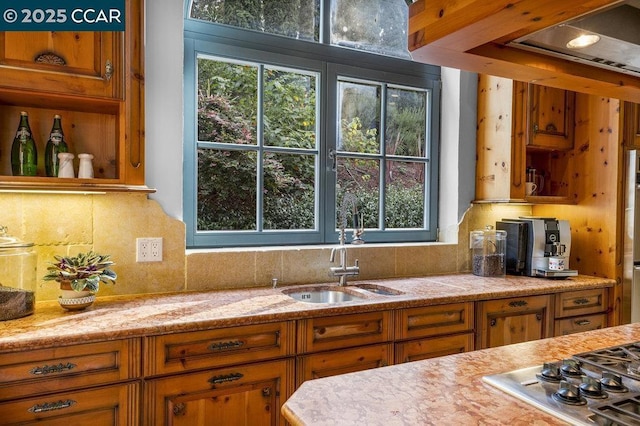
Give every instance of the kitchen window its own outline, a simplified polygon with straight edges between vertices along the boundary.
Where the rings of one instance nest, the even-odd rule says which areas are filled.
[[[364,227],[366,242],[436,241],[439,99],[439,68],[410,61],[404,36],[404,48],[389,43],[392,26],[388,21],[377,31],[378,39],[364,37],[359,43],[345,42],[360,37],[342,24],[343,35],[339,39],[329,23],[337,6],[359,5],[360,1],[335,0],[322,3],[284,2],[295,9],[293,22],[277,24],[283,17],[276,10],[283,2],[255,1],[246,13],[238,15],[238,1],[192,1],[185,20],[185,123],[184,208],[188,247],[223,247],[335,243],[338,239],[338,229],[344,217],[349,230],[356,224]],[[341,205],[346,193],[355,195],[357,207]],[[324,18],[308,20],[308,13]],[[407,13],[395,7],[394,14]],[[355,19],[353,28],[363,24]],[[232,20],[246,17],[240,24]],[[298,24],[300,31],[290,29]]]

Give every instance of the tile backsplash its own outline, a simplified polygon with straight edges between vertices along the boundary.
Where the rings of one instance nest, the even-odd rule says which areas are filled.
[[[9,234],[28,242],[33,242],[38,256],[37,300],[52,300],[58,297],[57,284],[41,280],[53,255],[72,255],[92,249],[100,253],[111,254],[118,277],[116,285],[101,285],[99,295],[134,294],[250,287],[271,285],[273,278],[277,278],[280,285],[335,281],[328,274],[331,245],[198,250],[185,250],[185,226],[183,222],[166,215],[159,204],[144,194],[126,193],[113,193],[90,195],[60,194],[2,193],[0,197],[0,204],[6,207],[0,212],[0,224],[8,227]],[[358,257],[361,271],[359,279],[371,279],[452,273],[469,270],[468,234],[470,230],[479,229],[503,217],[530,214],[530,207],[506,205],[476,204],[470,207],[458,227],[458,241],[416,244],[368,244],[348,248],[349,264]],[[136,237],[163,237],[163,262],[136,263]]]

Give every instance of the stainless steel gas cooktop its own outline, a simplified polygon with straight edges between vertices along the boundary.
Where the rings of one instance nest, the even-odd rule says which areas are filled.
[[[485,382],[495,387],[571,424],[590,426],[613,426],[640,425],[640,342],[636,342],[573,355],[570,359],[547,362],[541,365],[483,377]]]

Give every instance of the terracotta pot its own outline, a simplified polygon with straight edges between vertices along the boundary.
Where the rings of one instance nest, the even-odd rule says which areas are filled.
[[[71,280],[59,281],[61,294],[58,300],[61,307],[67,310],[82,310],[92,305],[95,300],[95,295],[86,290],[80,291],[75,291],[71,286]]]

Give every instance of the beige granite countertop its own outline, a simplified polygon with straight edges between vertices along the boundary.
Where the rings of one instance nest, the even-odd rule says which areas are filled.
[[[565,423],[483,382],[482,376],[538,365],[546,361],[562,360],[578,353],[640,340],[640,323],[588,332],[448,356],[307,381],[302,384],[282,407],[282,413],[293,426],[310,425],[316,426],[353,425],[381,426],[412,425],[491,425],[530,426],[560,425]]]
[[[176,332],[296,319],[308,317],[440,304],[464,301],[473,301],[525,295],[544,294],[593,288],[614,286],[615,281],[610,279],[582,276],[561,280],[513,276],[499,277],[481,277],[465,273],[422,277],[365,281],[401,291],[400,295],[386,296],[363,292],[364,299],[332,305],[299,302],[281,292],[294,287],[268,288],[131,296],[98,297],[93,306],[84,311],[74,312],[63,311],[56,301],[38,302],[34,314],[23,318],[0,322],[0,352],[16,351],[37,347],[42,348],[79,343],[163,334]],[[349,285],[364,283],[363,281],[352,281]]]

